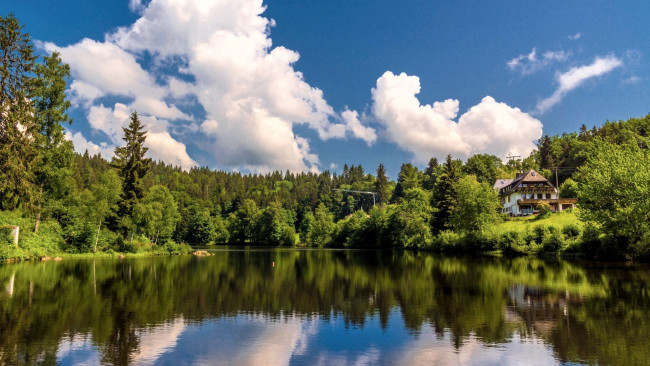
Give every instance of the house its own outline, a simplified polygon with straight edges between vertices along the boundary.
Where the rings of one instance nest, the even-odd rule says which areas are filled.
[[[549,204],[552,211],[556,212],[575,207],[576,202],[576,198],[559,198],[559,194],[558,189],[554,186],[543,176],[531,169],[530,171],[517,174],[516,179],[497,179],[493,187],[499,194],[502,204],[502,212],[512,216],[530,215],[538,212],[538,205],[543,202]]]

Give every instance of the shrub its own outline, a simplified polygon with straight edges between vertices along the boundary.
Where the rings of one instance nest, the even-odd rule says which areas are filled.
[[[537,204],[537,209],[539,210],[539,214],[537,215],[536,219],[543,219],[549,217],[552,213],[551,206],[546,202],[541,202]]]
[[[436,235],[433,239],[431,247],[436,250],[450,252],[456,251],[460,249],[461,239],[462,239],[461,235],[453,231],[447,230],[443,230]]]
[[[136,253],[138,248],[137,247],[131,240],[126,240],[120,235],[118,235],[116,242],[116,247],[118,252],[127,253]]]
[[[544,237],[542,241],[542,247],[543,251],[548,252],[557,252],[563,249],[566,245],[564,237],[561,231],[554,227],[551,227],[555,230],[549,230],[549,234]]]
[[[581,229],[579,225],[575,224],[570,224],[562,228],[562,230],[563,234],[568,238],[574,239],[579,237],[581,233]]]
[[[522,255],[531,253],[531,249],[526,238],[524,234],[518,231],[509,231],[501,234],[497,239],[497,248],[505,255]]]

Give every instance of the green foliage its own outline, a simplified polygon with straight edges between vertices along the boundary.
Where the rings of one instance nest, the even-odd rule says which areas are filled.
[[[254,239],[256,244],[275,246],[284,245],[295,245],[295,230],[288,214],[278,202],[272,202],[261,214],[258,220],[256,220]]]
[[[143,198],[142,203],[139,203],[135,206],[134,215],[140,211],[139,227],[142,233],[152,239],[155,245],[159,240],[163,243],[170,239],[181,217],[178,211],[177,205],[172,194],[169,191],[167,187],[160,185],[155,185],[148,190]]]
[[[578,183],[572,179],[570,178],[563,181],[565,182],[561,184],[560,189],[560,198],[577,198],[578,187]]]
[[[462,162],[453,160],[449,154],[444,165],[443,165],[441,174],[437,178],[433,189],[432,204],[434,211],[432,221],[432,228],[435,233],[450,227],[449,220],[458,203],[457,183],[460,177]]]
[[[497,179],[497,176],[501,174],[501,159],[497,156],[485,154],[475,154],[469,158],[463,168],[463,172],[467,175],[473,175],[479,183],[486,183],[491,187]]]
[[[143,197],[144,193],[142,185],[142,179],[150,168],[151,159],[145,157],[148,148],[144,147],[144,143],[146,139],[146,132],[139,119],[137,112],[132,112],[128,127],[123,128],[124,134],[123,140],[126,142],[126,146],[115,148],[115,155],[112,164],[118,170],[123,182],[123,190],[122,199],[120,203],[120,215],[125,216],[130,216],[134,207]],[[125,223],[124,227],[132,226]]]
[[[235,243],[246,243],[257,237],[256,230],[258,221],[261,213],[256,204],[252,199],[245,199],[234,214],[229,217],[228,224],[230,235],[230,242]]]
[[[460,178],[456,183],[454,189],[457,196],[457,202],[450,212],[449,225],[454,229],[465,233],[480,232],[487,228],[488,226],[497,222],[499,218],[498,211],[501,206],[497,193],[486,183],[479,183],[473,175]]]
[[[410,189],[417,188],[421,187],[421,175],[417,167],[414,166],[410,163],[404,163],[401,167],[398,175],[397,184],[390,202],[396,203],[405,196],[405,192]]]
[[[608,236],[615,248],[615,252],[623,253],[631,258],[646,258],[650,252],[645,251],[646,235],[650,230],[650,164],[650,154],[647,149],[643,150],[636,145],[616,146],[609,143],[599,143],[598,147],[583,167],[579,170],[578,201],[581,219],[593,223],[602,229]]]
[[[11,210],[21,207],[27,210],[32,210],[35,206],[37,190],[35,184],[34,170],[38,163],[36,146],[32,142],[38,139],[37,128],[34,116],[34,111],[30,100],[33,90],[32,74],[34,70],[36,60],[28,34],[22,32],[22,27],[12,14],[5,17],[0,17],[0,45],[3,55],[0,59],[0,107],[2,111],[0,115],[0,210]]]
[[[333,216],[329,211],[325,205],[322,202],[316,209],[315,213],[310,217],[312,217],[309,231],[306,232],[306,242],[309,246],[320,247],[325,247],[329,245],[332,239],[331,237],[335,227],[333,220]]]
[[[206,245],[214,243],[215,231],[209,212],[196,206],[194,206],[189,209],[189,215],[190,215],[187,229],[187,233],[185,237],[186,242],[191,245]]]
[[[562,234],[563,232],[564,236],[568,238],[573,239],[580,237],[582,231],[579,225],[575,224],[571,224],[566,226],[565,225],[562,229]]]
[[[549,203],[545,202],[541,202],[537,204],[537,208],[539,211],[538,215],[537,215],[536,219],[542,219],[550,217],[551,214],[552,216],[552,209]]]
[[[384,205],[388,203],[389,199],[389,185],[388,180],[385,169],[383,164],[379,164],[377,171],[377,175],[375,183],[375,192],[377,192],[377,204]]]

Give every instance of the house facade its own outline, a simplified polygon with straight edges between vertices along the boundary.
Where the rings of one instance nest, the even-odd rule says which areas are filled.
[[[501,199],[502,207],[502,212],[512,216],[524,216],[534,214],[538,212],[538,205],[543,202],[547,203],[551,208],[552,211],[556,212],[575,207],[576,202],[576,198],[559,198],[559,194],[558,189],[554,186],[544,177],[535,171],[531,170],[527,172],[518,174],[515,179],[497,179],[493,187],[498,192]]]

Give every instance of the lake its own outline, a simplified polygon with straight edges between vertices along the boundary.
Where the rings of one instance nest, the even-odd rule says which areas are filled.
[[[318,250],[282,249],[218,249],[209,257],[182,256],[120,259],[85,259],[0,265],[0,364],[65,364],[254,365],[551,365],[555,364],[650,365],[650,271],[649,267],[580,262],[546,261],[535,258],[455,258],[414,251]]]

